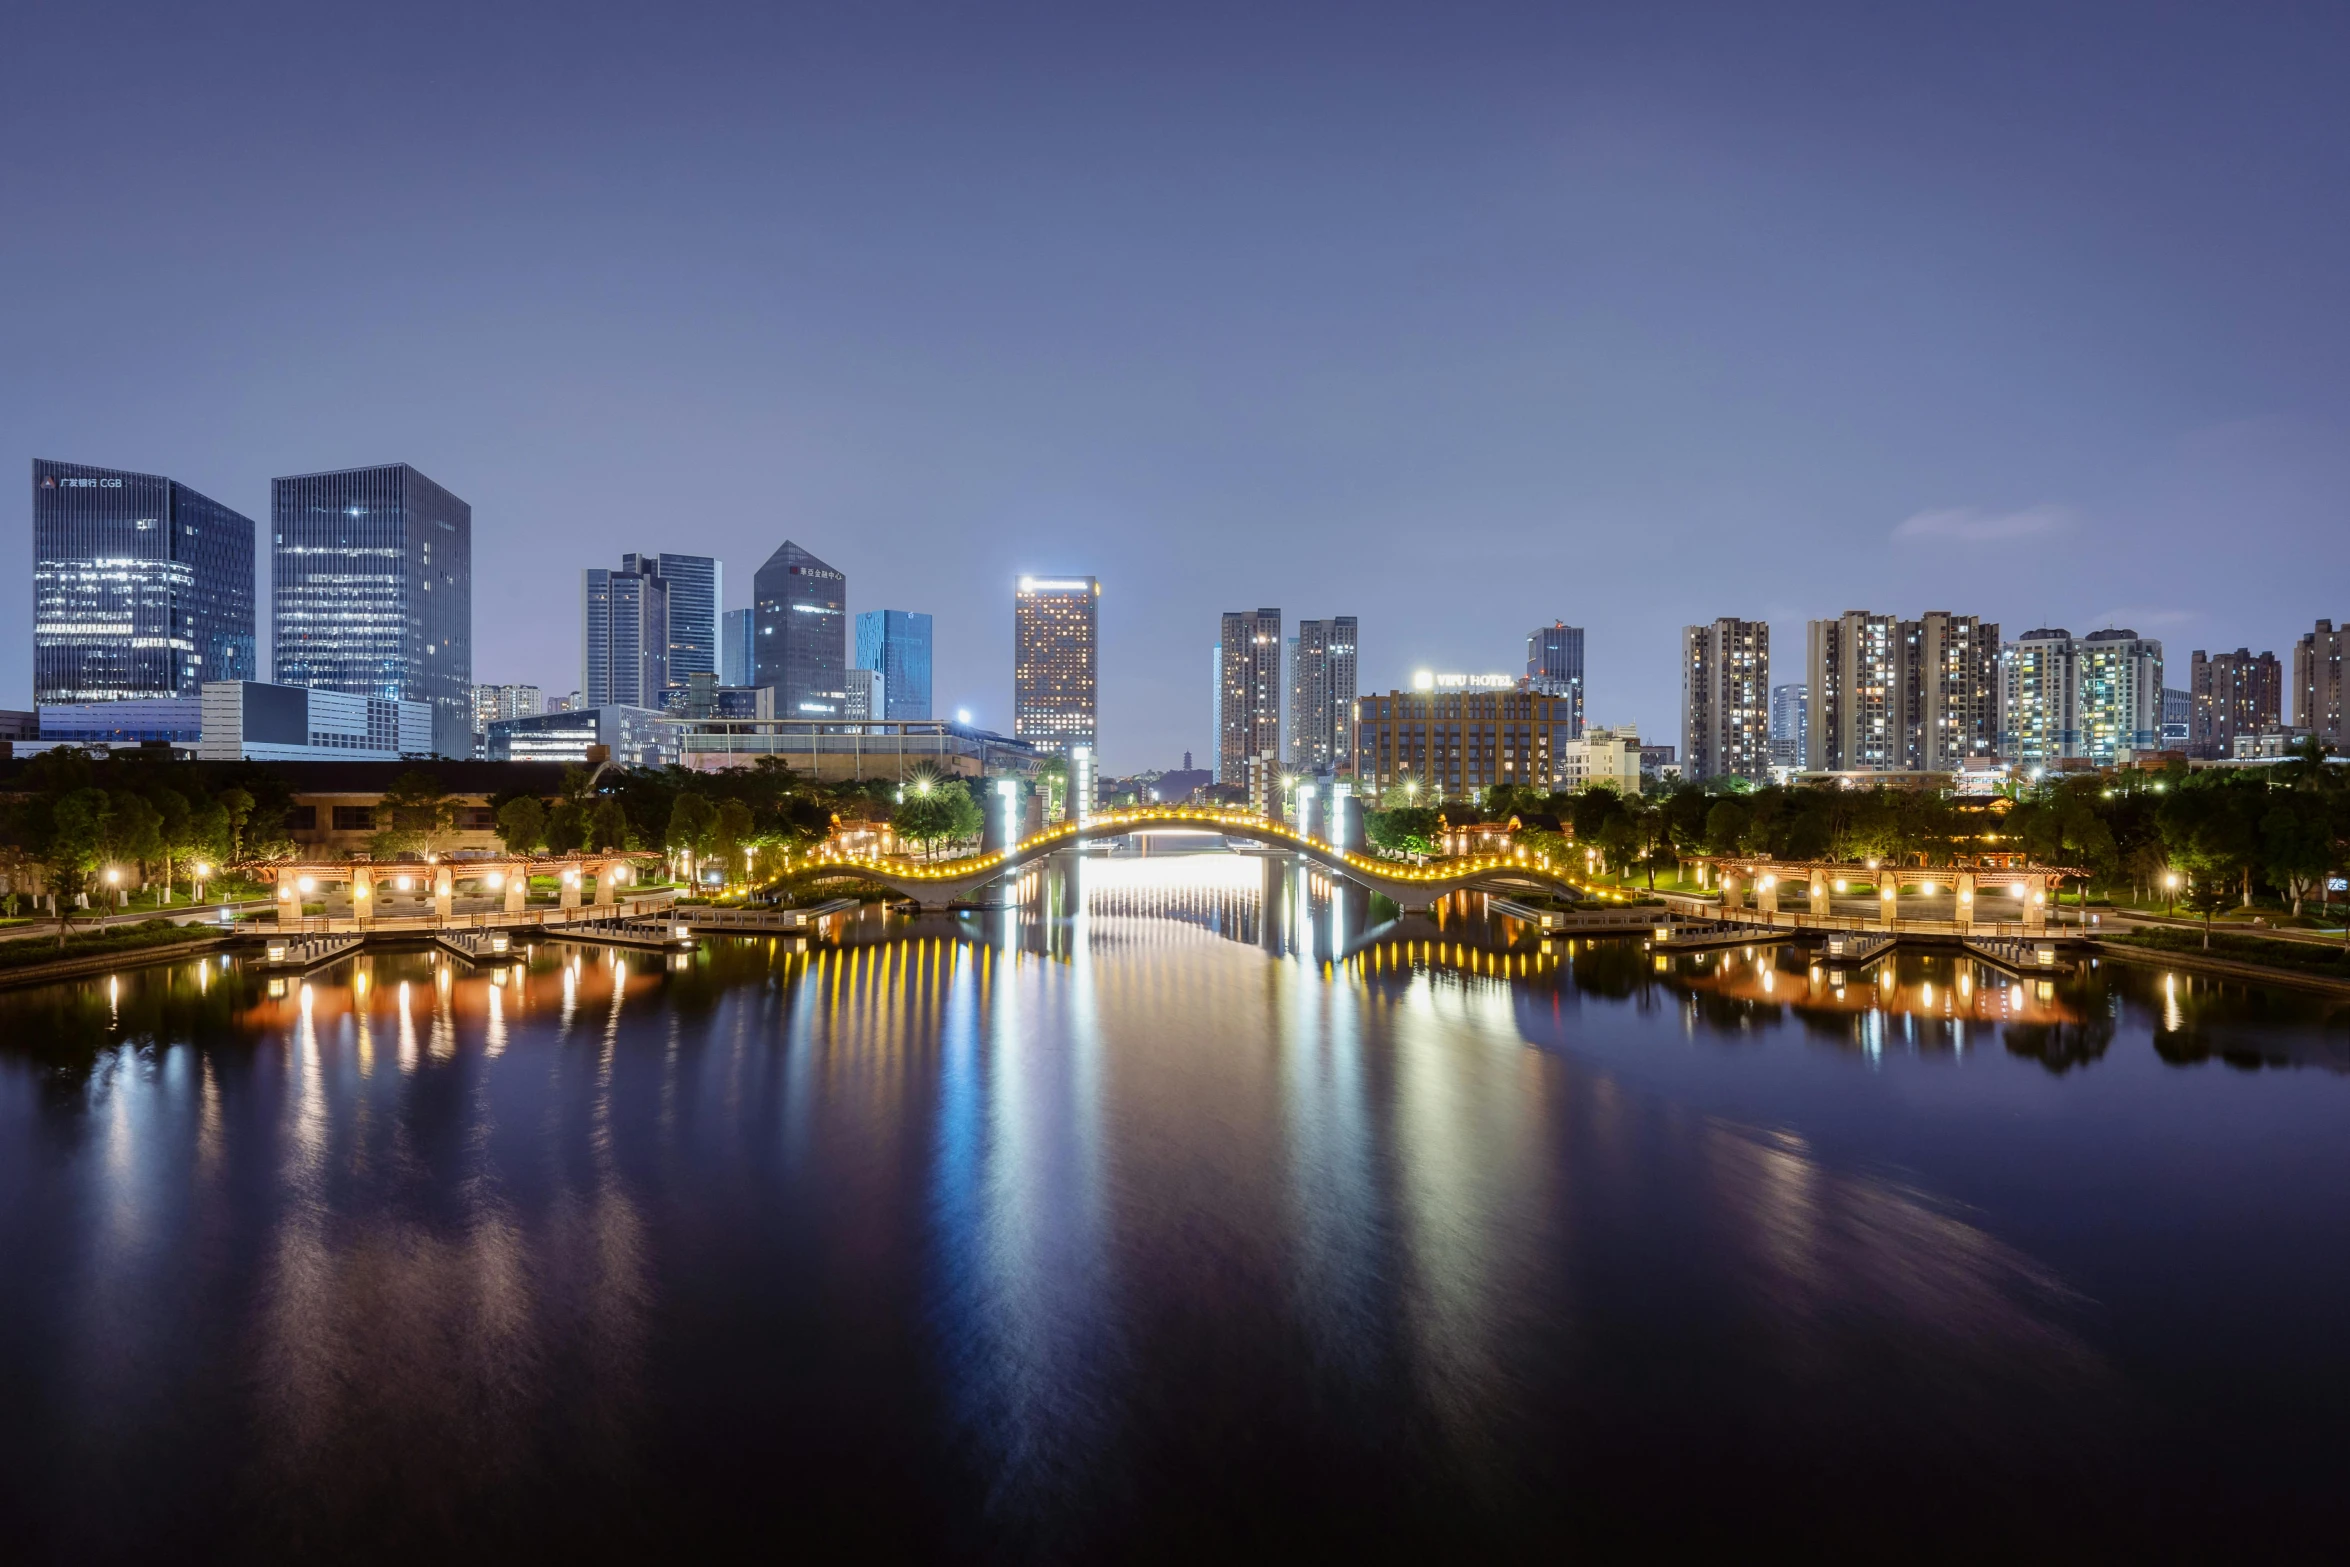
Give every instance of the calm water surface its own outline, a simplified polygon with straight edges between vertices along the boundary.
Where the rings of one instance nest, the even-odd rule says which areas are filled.
[[[552,944],[497,972],[385,952],[287,985],[210,961],[0,997],[0,1518],[14,1560],[613,1558],[744,1544],[775,1553],[1071,1559],[1345,1551],[1360,1556],[1817,1545],[1960,1556],[1986,1545],[2160,1555],[2313,1553],[2340,1545],[2350,1472],[2350,1008],[2120,967],[2023,983],[1945,955],[1833,975],[1793,948],[1656,963],[1632,941],[1543,943],[1471,902],[1416,920],[1271,860],[1206,856],[1060,864],[1024,912],[850,921],[809,949],[741,939],[678,960]]]

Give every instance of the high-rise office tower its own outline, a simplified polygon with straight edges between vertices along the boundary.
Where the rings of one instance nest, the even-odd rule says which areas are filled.
[[[2234,652],[2209,655],[2201,649],[2191,653],[2189,689],[2195,705],[2190,747],[2198,757],[2223,758],[2233,755],[2235,738],[2277,727],[2281,722],[2284,670],[2271,651],[2255,655],[2241,647]]]
[[[32,575],[34,606],[34,701],[40,705],[196,696],[206,680],[257,680],[254,616],[254,522],[167,477],[37,459],[32,463]]]
[[[653,567],[654,557],[627,554],[621,569],[587,568],[583,573],[582,691],[588,708],[620,705],[660,710],[673,679],[670,663],[670,585]]]
[[[753,685],[774,688],[776,717],[794,719],[841,716],[846,703],[847,625],[845,576],[788,539],[763,564],[754,576]]]
[[[2103,766],[2119,763],[2126,752],[2153,752],[2161,747],[2163,675],[2162,645],[2158,640],[2142,638],[2130,629],[2109,628],[2090,633],[2076,643],[2073,660],[2074,695],[2072,704],[2078,741],[2072,754]]]
[[[424,701],[433,708],[435,753],[447,757],[468,757],[472,746],[470,569],[471,507],[407,464],[273,479],[273,673],[279,683],[393,700]]]
[[[1566,625],[1563,621],[1533,630],[1527,637],[1526,674],[1531,691],[1568,700],[1574,737],[1581,736],[1584,714],[1584,629]]]
[[[1927,771],[1960,772],[1968,759],[1994,759],[2000,754],[2000,627],[1982,622],[1978,616],[1931,611],[1902,627],[1907,767]]]
[[[1808,765],[1805,756],[1808,704],[1808,686],[1801,682],[1790,682],[1772,686],[1770,700],[1770,743],[1772,767],[1801,769]]]
[[[1025,576],[1019,579],[1015,600],[1014,736],[1066,755],[1076,746],[1090,746],[1098,757],[1098,611],[1100,586],[1093,576],[1052,578]]]
[[[1357,696],[1357,618],[1350,615],[1300,621],[1291,645],[1289,761],[1294,769],[1303,773],[1344,772],[1351,769],[1354,704]]]
[[[860,612],[856,618],[855,668],[878,671],[883,677],[886,712],[869,715],[890,720],[932,718],[932,616],[926,613],[890,610]]]
[[[1836,618],[1810,621],[1808,628],[1808,713],[1807,756],[1812,769],[1830,771],[1899,770],[1907,764],[1902,628],[1895,616],[1853,611]]]
[[[665,685],[682,688],[693,673],[719,674],[721,652],[719,612],[723,599],[723,563],[716,558],[663,552],[653,555],[623,555],[623,569],[655,574],[666,584],[667,610]]]
[[[722,644],[720,684],[744,689],[753,685],[753,610],[747,608],[724,611],[721,618]]]
[[[1771,760],[1770,744],[1769,623],[1722,617],[1709,624],[1684,627],[1682,764],[1686,778],[1734,777],[1766,782]]]
[[[2332,620],[2321,619],[2294,644],[2292,672],[2294,723],[2334,750],[2350,750],[2350,692],[2345,683],[2345,655],[2350,653],[2350,624],[2337,631]]]
[[[2063,628],[2037,628],[2004,645],[2001,654],[2000,756],[2009,762],[2028,767],[2045,767],[2074,754],[2080,738],[2074,711],[2074,640]]]
[[[1227,782],[1247,779],[1250,758],[1281,756],[1282,654],[1282,616],[1279,608],[1261,608],[1253,612],[1227,612],[1221,616],[1219,771]]]

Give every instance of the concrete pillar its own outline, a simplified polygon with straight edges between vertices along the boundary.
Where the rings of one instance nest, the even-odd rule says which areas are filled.
[[[434,876],[434,909],[436,917],[442,920],[450,919],[453,911],[453,873],[450,867],[444,865],[436,868]]]
[[[1345,852],[1364,842],[1360,800],[1353,794],[1350,786],[1338,785],[1333,790],[1328,841],[1333,848]]]
[[[1881,922],[1885,928],[1890,929],[1896,925],[1898,918],[1898,876],[1890,866],[1879,871],[1879,895]]]
[[[1755,885],[1757,910],[1767,917],[1774,916],[1778,910],[1778,882],[1775,873],[1766,872],[1757,879]]]
[[[1971,929],[1975,919],[1975,908],[1977,892],[1976,877],[1972,872],[1963,872],[1956,877],[1954,891],[1954,919],[1962,930]]]
[[[581,904],[580,880],[582,873],[581,867],[575,863],[564,867],[559,876],[559,908],[566,910],[576,910]]]
[[[1741,907],[1741,885],[1739,877],[1735,871],[1725,867],[1721,874],[1721,907],[1726,911],[1735,910]]]
[[[529,877],[527,865],[511,868],[507,871],[504,886],[504,911],[510,915],[519,915],[525,911]]]
[[[601,906],[614,904],[617,900],[616,894],[618,862],[608,862],[598,869],[595,879],[595,904]]]
[[[362,920],[372,919],[374,913],[374,879],[372,869],[363,865],[354,867],[352,875],[352,903],[354,918]]]
[[[2043,874],[2034,874],[2026,878],[2023,919],[2027,931],[2037,931],[2045,928],[2048,910],[2048,878]]]
[[[982,852],[992,853],[1006,851],[1016,845],[1026,814],[1021,797],[1023,786],[1020,780],[1011,778],[988,780],[976,796],[983,810]]]
[[[1808,888],[1810,911],[1814,916],[1824,916],[1833,913],[1829,879],[1824,871],[1815,870],[1810,873]]]

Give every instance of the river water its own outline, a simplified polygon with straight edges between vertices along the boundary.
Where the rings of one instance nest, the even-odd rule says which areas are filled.
[[[1417,919],[1274,858],[1214,856],[1055,862],[1025,908],[913,920],[866,912],[813,943],[737,938],[680,958],[552,944],[495,970],[385,952],[287,983],[213,959],[0,997],[0,1510],[13,1560],[619,1558],[700,1550],[1055,1560],[1315,1552],[1375,1557],[1809,1545],[1955,1556],[1993,1545],[2155,1555],[2333,1548],[2350,1518],[2350,1009],[2114,964],[2056,980],[2014,980],[1946,954],[1834,975],[1794,947],[1656,961],[1628,938],[1551,943],[1469,898]]]

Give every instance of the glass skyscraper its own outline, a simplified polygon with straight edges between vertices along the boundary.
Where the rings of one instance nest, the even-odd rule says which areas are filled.
[[[889,720],[932,718],[932,617],[926,613],[889,610],[867,611],[856,616],[855,668],[882,674],[884,712],[876,716]]]
[[[623,568],[650,570],[667,584],[666,684],[682,688],[693,673],[720,675],[720,609],[723,599],[723,563],[715,558],[664,552],[647,556],[623,555]]]
[[[791,719],[842,716],[846,709],[847,627],[845,575],[787,539],[754,575],[753,684],[775,689],[774,716]]]
[[[724,610],[721,617],[722,635],[722,662],[719,683],[725,687],[746,688],[754,685],[754,670],[752,658],[754,611],[747,609]]]
[[[1537,628],[1528,635],[1526,672],[1529,688],[1537,693],[1567,699],[1571,715],[1571,737],[1581,737],[1584,718],[1585,634],[1583,628],[1568,626],[1563,621]]]
[[[34,701],[41,705],[196,696],[203,681],[255,678],[254,521],[166,477],[45,460],[33,461]]]
[[[652,557],[627,554],[619,571],[590,567],[583,572],[583,631],[581,688],[585,707],[596,708],[615,704],[659,710],[664,704],[664,692],[675,682],[670,663],[672,594],[668,581],[652,569]]]
[[[406,464],[273,479],[273,670],[279,683],[388,699],[426,702],[432,707],[436,755],[465,758],[472,752],[470,568],[471,512],[469,505]]]

